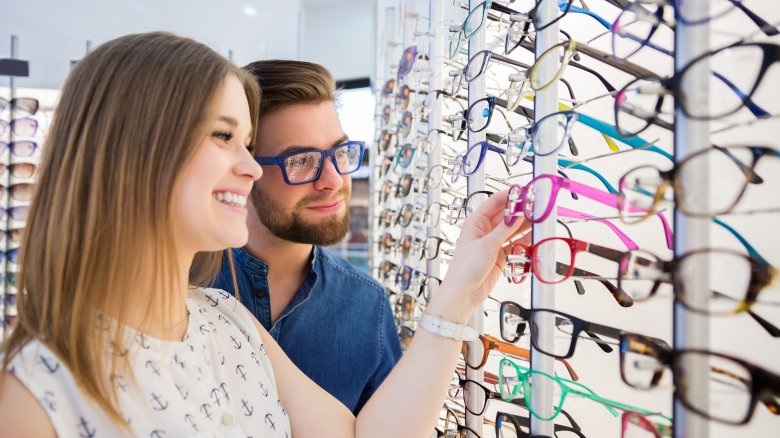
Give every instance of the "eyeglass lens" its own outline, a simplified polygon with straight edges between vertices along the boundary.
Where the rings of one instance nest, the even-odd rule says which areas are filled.
[[[323,151],[305,151],[286,157],[283,164],[285,172],[289,181],[293,183],[302,183],[315,180],[319,176],[325,157]],[[353,172],[359,168],[361,163],[361,148],[359,144],[355,143],[350,143],[333,148],[333,161],[339,174],[345,174]]]

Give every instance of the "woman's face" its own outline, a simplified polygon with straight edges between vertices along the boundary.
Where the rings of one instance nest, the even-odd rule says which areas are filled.
[[[244,89],[237,77],[231,74],[224,81],[214,100],[216,118],[209,122],[208,132],[191,160],[184,168],[174,196],[174,223],[177,247],[181,253],[191,255],[200,251],[217,251],[230,247],[242,247],[248,240],[246,200],[253,184],[263,173],[247,147],[252,143],[251,132],[252,128],[248,103]]]

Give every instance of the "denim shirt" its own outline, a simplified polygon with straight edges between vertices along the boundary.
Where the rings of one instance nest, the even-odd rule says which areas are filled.
[[[272,326],[268,279],[268,265],[250,255],[243,249],[233,249],[237,281],[241,301],[268,331],[298,368],[320,386],[348,407],[356,415],[378,387],[400,358],[402,352],[389,301],[380,284],[342,258],[318,246],[314,246],[310,272],[286,308]],[[234,293],[229,265],[225,262],[213,286]]]

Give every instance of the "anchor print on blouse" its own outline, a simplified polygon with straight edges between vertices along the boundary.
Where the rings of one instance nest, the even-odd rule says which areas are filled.
[[[132,353],[140,355],[137,362],[146,378],[162,382],[145,385],[146,403],[151,410],[169,418],[175,413],[180,428],[171,429],[160,423],[138,435],[153,438],[166,438],[179,435],[185,429],[191,433],[202,433],[210,429],[204,427],[204,422],[219,425],[225,411],[239,414],[246,419],[257,417],[254,424],[264,424],[270,434],[289,437],[286,422],[287,414],[278,396],[274,393],[275,403],[270,399],[273,388],[266,376],[263,356],[268,356],[261,343],[253,341],[248,331],[222,315],[209,315],[208,307],[196,306],[199,321],[192,325],[195,338],[189,339],[189,332],[185,337],[184,350],[172,351],[165,358],[156,356],[155,341],[141,333],[136,334],[132,340],[139,348]],[[77,437],[102,438],[106,433],[99,431],[104,425],[91,419],[88,413],[78,412],[74,423]],[[206,351],[206,337],[219,336],[222,349],[215,352],[214,360],[207,359],[201,363],[191,353]],[[54,356],[49,354],[37,354],[36,359],[42,372],[53,375],[64,369]],[[208,380],[214,366],[225,369],[227,378],[202,393],[194,381]],[[40,398],[41,403],[49,412],[56,413],[60,407],[56,391],[46,390]],[[119,374],[111,374],[110,382],[122,394],[130,394],[131,379]],[[225,292],[206,294],[206,304],[215,307],[232,298]],[[123,346],[109,345],[111,353],[117,356],[127,355],[129,350]],[[186,370],[192,378],[192,382],[168,379]],[[98,328],[108,329],[107,321],[98,319]],[[121,413],[128,425],[132,424],[132,418]],[[258,386],[235,384],[256,381]],[[206,365],[205,373],[201,366]]]
[[[53,391],[48,390],[44,392],[42,400],[42,404],[51,412],[56,413],[57,411],[57,405],[56,396]]]
[[[79,438],[93,438],[96,436],[97,430],[92,426],[90,424],[82,415],[79,420],[78,426]]]
[[[44,365],[45,369],[51,374],[55,373],[60,370],[60,365],[58,361],[52,357],[48,357],[42,354],[39,357],[39,362]]]

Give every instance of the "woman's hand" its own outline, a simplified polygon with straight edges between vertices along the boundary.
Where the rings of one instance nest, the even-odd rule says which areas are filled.
[[[504,244],[516,236],[530,230],[531,224],[524,220],[517,220],[511,227],[504,224],[504,210],[508,191],[505,190],[494,194],[480,207],[466,218],[456,245],[455,254],[437,295],[446,295],[448,303],[432,302],[428,309],[431,314],[439,315],[456,322],[465,323],[473,312],[487,297],[502,274],[506,263],[506,256],[509,252],[509,246]],[[530,240],[530,232],[523,239]]]

